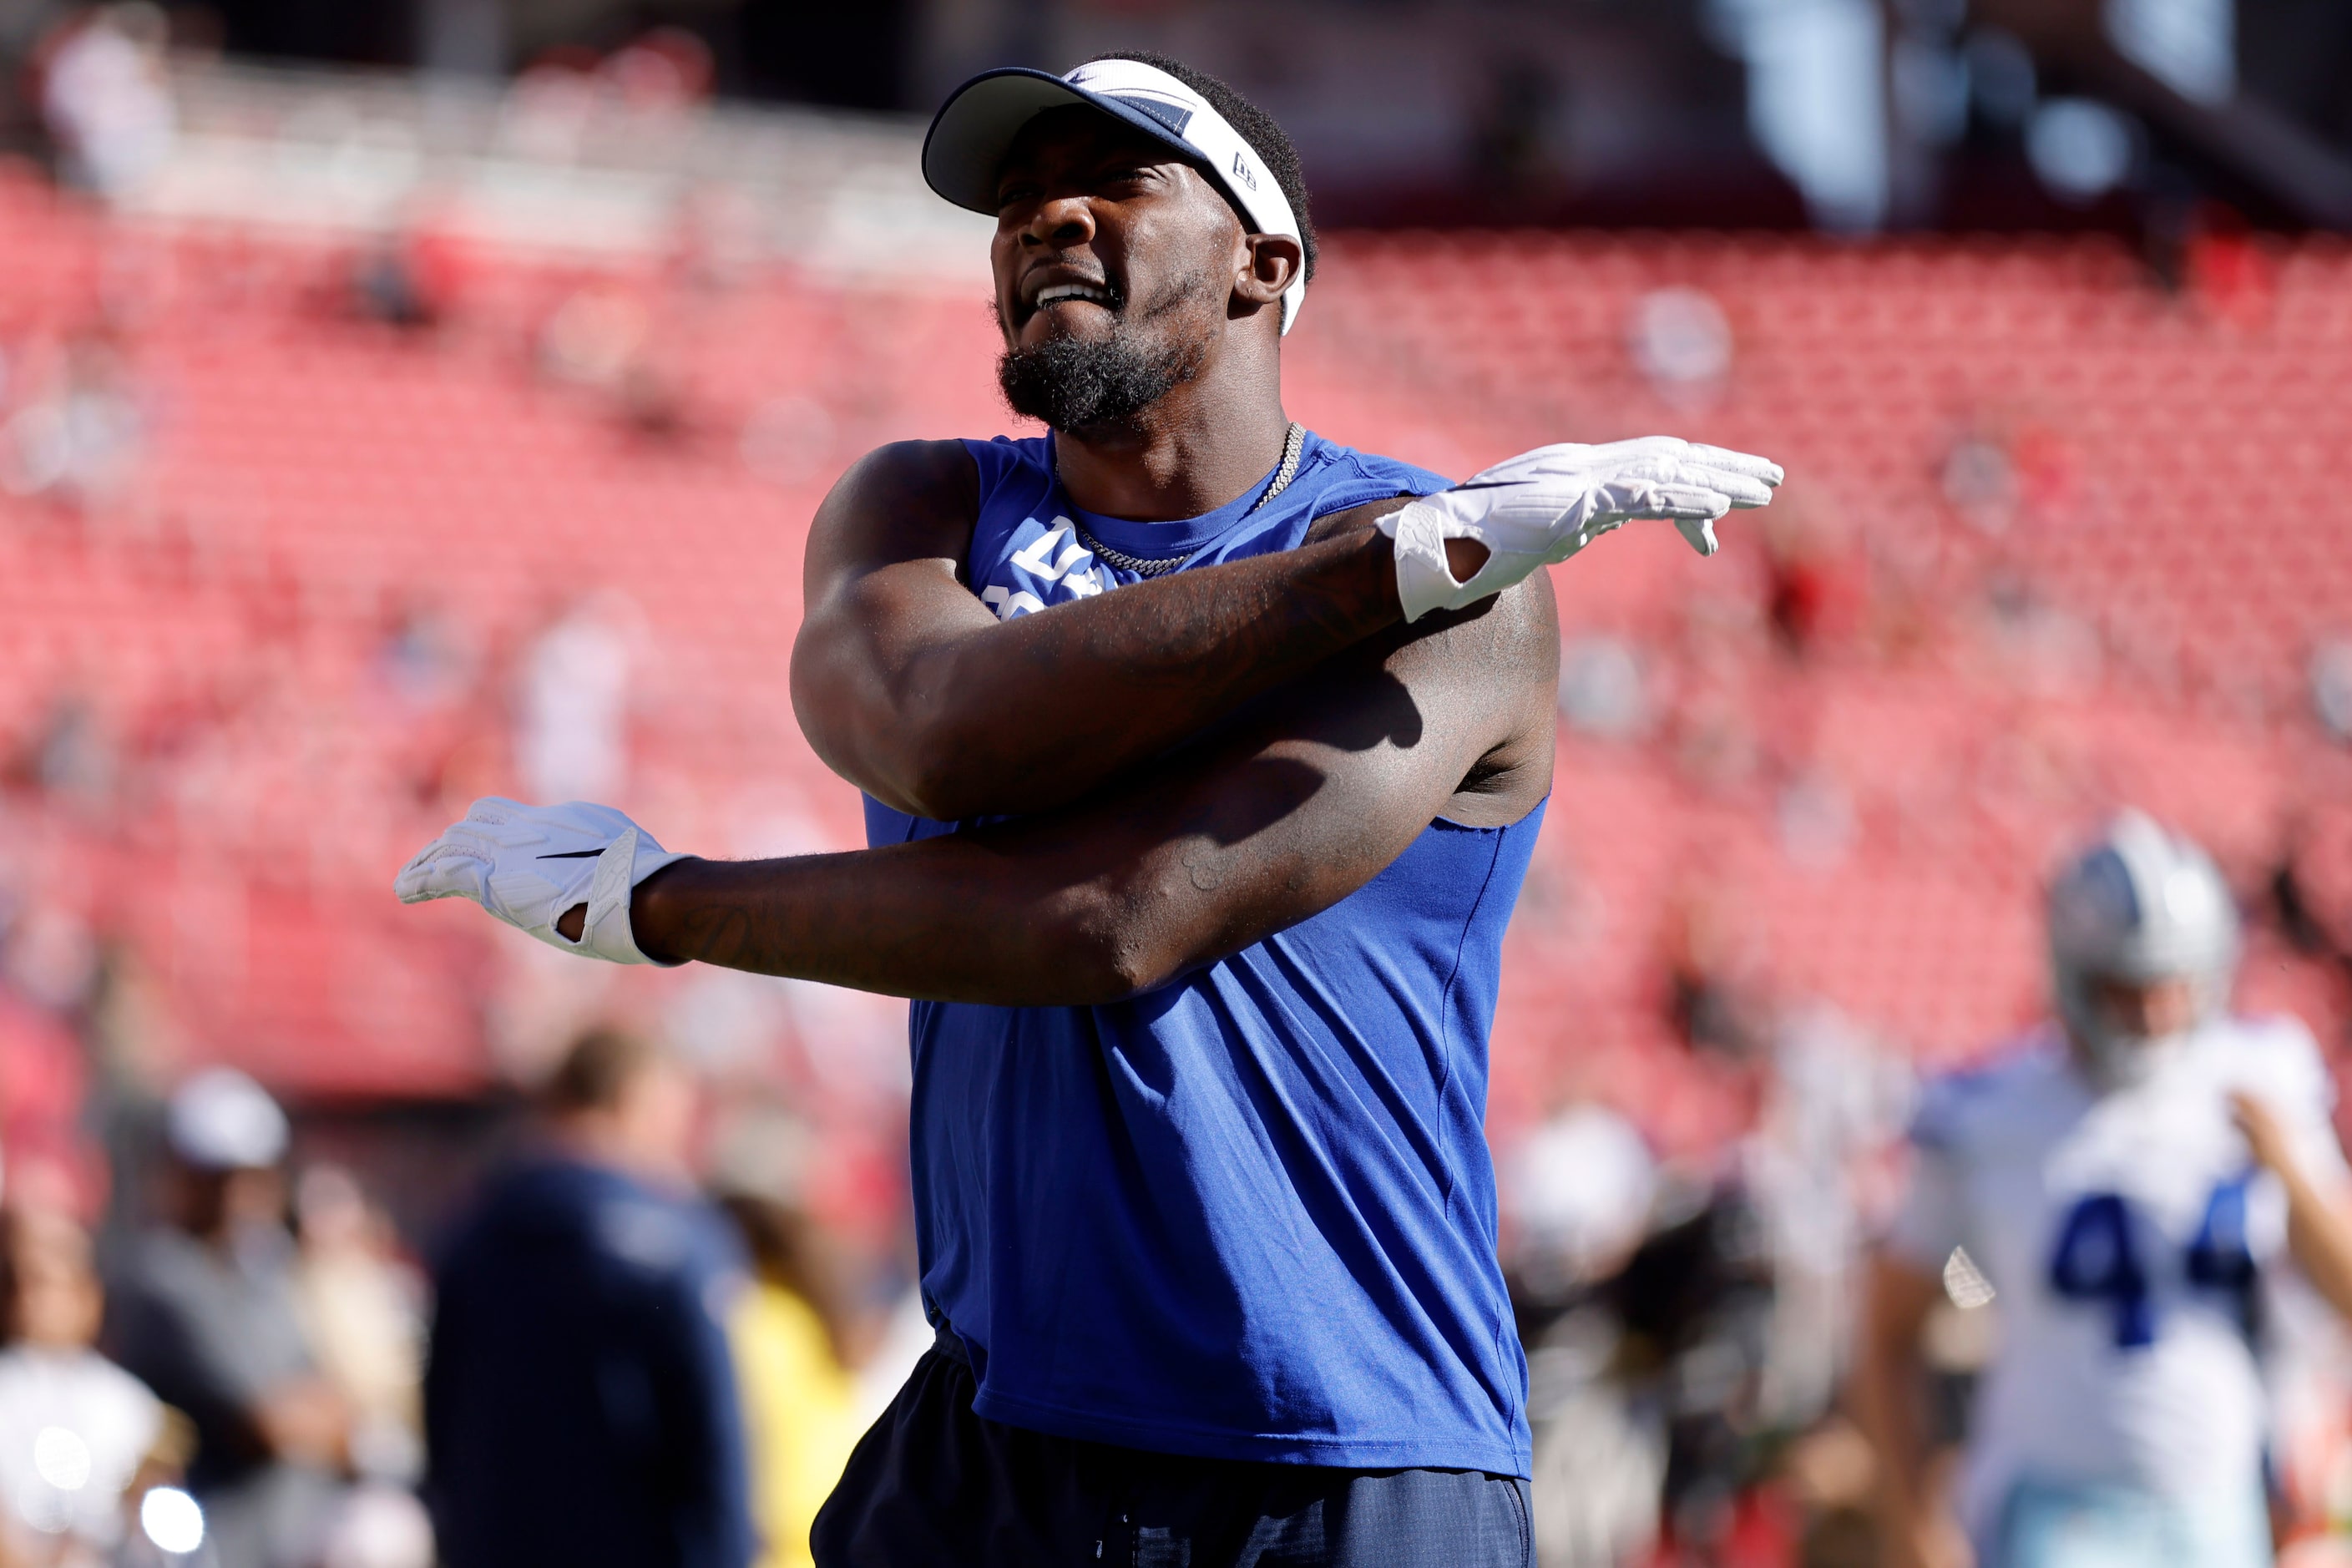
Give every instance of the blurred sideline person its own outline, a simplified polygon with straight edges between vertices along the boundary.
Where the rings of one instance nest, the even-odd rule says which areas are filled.
[[[866,791],[866,852],[731,864],[673,856],[609,807],[484,802],[398,874],[401,898],[465,897],[561,948],[620,961],[704,961],[912,997],[914,1199],[934,1348],[858,1449],[813,1531],[821,1565],[1114,1562],[1524,1564],[1528,1559],[1526,1373],[1496,1252],[1495,1184],[1482,1120],[1503,935],[1551,793],[1559,638],[1546,567],[1636,517],[1669,519],[1702,554],[1730,507],[1765,505],[1781,474],[1766,460],[1666,438],[1538,448],[1462,484],[1307,432],[1282,407],[1281,335],[1307,294],[1316,250],[1297,155],[1277,124],[1223,85],[1171,59],[1105,56],[1068,72],[991,71],[957,89],[926,139],[925,176],[944,198],[996,218],[992,252],[1007,402],[1050,428],[1043,438],[898,442],[854,465],[814,519],[793,679],[796,713],[821,757]]]
[[[688,1159],[698,1094],[688,1072],[639,1037],[599,1029],[577,1042],[542,1089],[542,1134],[530,1153],[496,1175],[442,1250],[425,1388],[428,1497],[445,1568],[747,1568],[754,1554],[739,1401],[723,1322],[737,1285],[738,1256],[720,1219],[693,1194]]]
[[[737,1303],[729,1324],[742,1391],[753,1503],[762,1542],[761,1568],[803,1568],[811,1563],[809,1529],[864,1429],[851,1342],[858,1328],[850,1321],[839,1267],[803,1200],[813,1142],[808,1128],[785,1115],[751,1113],[728,1125],[714,1142],[709,1185],[742,1237],[751,1265],[751,1280]]]
[[[2264,1470],[2268,1415],[2261,1362],[2268,1289],[2290,1262],[2339,1314],[2352,1315],[2352,1223],[2347,1223],[2347,1167],[2330,1121],[2333,1089],[2309,1034],[2291,1019],[2240,1019],[2225,1011],[2239,953],[2237,919],[2229,890],[2201,849],[2137,814],[2126,814],[2056,878],[2046,900],[2056,1020],[1990,1065],[1932,1089],[1916,1121],[1912,1190],[1876,1260],[1859,1395],[1885,1464],[1882,1496],[1890,1563],[1935,1568],[1974,1561],[1979,1568],[2252,1568],[2273,1560]],[[1977,1392],[1958,1499],[1948,1502],[1930,1471],[1920,1333],[1962,1247],[1999,1295],[2000,1344]]]
[[[420,1274],[399,1255],[389,1219],[373,1205],[352,1172],[323,1163],[304,1168],[294,1185],[294,1209],[299,1252],[296,1273],[296,1301],[321,1373],[339,1390],[352,1415],[347,1453],[356,1484],[345,1500],[324,1549],[321,1568],[432,1568],[434,1548],[430,1521],[414,1489],[422,1471],[421,1394],[425,1292]]]
[[[281,1164],[289,1140],[286,1116],[266,1089],[235,1068],[211,1068],[192,1076],[175,1090],[166,1108],[167,1224],[137,1237],[109,1289],[104,1342],[118,1362],[194,1422],[198,1442],[186,1483],[205,1510],[207,1538],[223,1568],[307,1568],[322,1544],[342,1495],[350,1423],[348,1405],[317,1370],[297,1305]]]
[[[70,1216],[54,1208],[0,1211],[0,1563],[9,1568],[99,1568],[123,1541],[131,1510],[144,1485],[176,1473],[191,1446],[184,1420],[170,1413],[146,1386],[92,1348],[101,1320],[103,1292],[92,1261],[89,1238]]]
[[[374,1207],[353,1173],[337,1164],[316,1164],[304,1169],[296,1183],[294,1208],[299,1247],[295,1277],[297,1304],[322,1373],[340,1390],[352,1412],[352,1458],[361,1475],[395,1484],[414,1484],[421,1461],[420,1393],[424,1325],[424,1285],[415,1268],[398,1255],[388,1219]]]

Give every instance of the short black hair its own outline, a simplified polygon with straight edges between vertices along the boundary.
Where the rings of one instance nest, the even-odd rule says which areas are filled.
[[[1287,201],[1299,227],[1306,279],[1311,282],[1316,269],[1318,247],[1302,166],[1294,145],[1275,119],[1223,81],[1172,58],[1144,51],[1112,51],[1092,58],[1129,60],[1150,66],[1180,80],[1207,101],[1261,157]]]
[[[541,1102],[548,1111],[558,1117],[613,1110],[621,1103],[640,1076],[663,1063],[666,1054],[646,1037],[601,1026],[584,1032],[572,1045],[540,1089]]]

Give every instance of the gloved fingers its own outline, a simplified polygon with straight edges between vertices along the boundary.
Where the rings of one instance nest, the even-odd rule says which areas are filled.
[[[1780,465],[1761,457],[1704,444],[1690,443],[1685,459],[1696,466],[1759,479],[1768,486],[1778,487],[1785,478],[1784,471]]]
[[[1730,507],[1743,509],[1759,508],[1770,504],[1774,492],[1772,485],[1762,479],[1716,467],[1685,463],[1682,467],[1681,479],[1685,482],[1700,484],[1719,491],[1727,497]]]
[[[515,850],[546,843],[551,837],[545,822],[530,808],[515,806],[514,803],[492,799],[476,802],[467,817],[446,831],[443,837],[452,841],[466,841],[480,847],[484,851]]]
[[[1711,556],[1718,552],[1719,546],[1714,529],[1712,519],[1698,520],[1676,518],[1674,521],[1674,526],[1689,545],[1703,557]]]
[[[1731,506],[1730,499],[1719,491],[1703,486],[1675,483],[1656,483],[1626,487],[1621,493],[1620,502],[1609,510],[1626,517],[1710,521],[1726,514]]]
[[[490,860],[474,845],[464,840],[453,841],[445,836],[420,851],[395,876],[395,895],[404,903],[415,903],[450,897],[467,897],[479,903],[484,896]]]
[[[1625,461],[1610,473],[1612,483],[1638,482],[1662,486],[1702,487],[1721,492],[1732,507],[1759,507],[1769,503],[1773,493],[1770,484],[1750,474],[1670,455],[1651,455]]]

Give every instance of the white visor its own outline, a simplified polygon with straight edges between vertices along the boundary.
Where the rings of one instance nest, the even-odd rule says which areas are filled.
[[[1202,165],[1227,196],[1248,216],[1255,232],[1303,239],[1295,215],[1274,175],[1256,151],[1200,95],[1173,76],[1139,61],[1112,58],[1087,62],[1059,77],[1024,68],[1006,68],[976,77],[951,94],[933,120],[921,154],[925,181],[944,199],[972,211],[994,214],[999,170],[1022,128],[1039,113],[1075,103],[1089,105],[1177,149]],[[1283,299],[1282,331],[1288,332],[1305,295],[1304,264]]]

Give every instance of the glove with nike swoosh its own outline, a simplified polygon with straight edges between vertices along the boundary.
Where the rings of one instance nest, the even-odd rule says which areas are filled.
[[[1380,519],[1377,526],[1393,540],[1399,592],[1407,622],[1433,610],[1459,609],[1514,584],[1544,565],[1566,560],[1601,535],[1636,518],[1668,519],[1702,556],[1717,552],[1713,523],[1732,509],[1765,506],[1784,477],[1780,467],[1760,458],[1663,436],[1599,445],[1562,444],[1537,448],[1485,470],[1454,489],[1424,496]],[[1486,546],[1489,558],[1466,584],[1453,578],[1444,546],[1450,538],[1470,538]]]
[[[464,820],[451,826],[404,865],[395,879],[395,893],[404,904],[460,896],[476,902],[494,917],[563,951],[622,963],[655,963],[638,949],[630,924],[631,894],[635,885],[659,868],[688,857],[665,851],[651,835],[614,808],[582,802],[534,808],[499,796],[476,800]],[[566,940],[555,928],[564,913],[583,904],[587,907],[580,941]]]

